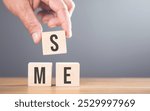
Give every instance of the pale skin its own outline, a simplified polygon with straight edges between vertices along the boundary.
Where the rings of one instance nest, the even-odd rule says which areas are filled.
[[[31,35],[32,38],[35,44],[37,44],[41,41],[42,35],[42,30],[43,32],[42,26],[38,19],[37,20],[37,16],[40,16],[41,18],[42,23],[43,23],[47,24],[50,28],[60,26],[65,31],[66,35],[68,38],[72,36],[72,35],[71,16],[74,10],[75,6],[74,2],[71,0],[3,0],[4,3],[9,10],[10,11],[20,19],[24,25]],[[38,8],[42,9],[41,11],[37,13],[37,15],[33,12]]]

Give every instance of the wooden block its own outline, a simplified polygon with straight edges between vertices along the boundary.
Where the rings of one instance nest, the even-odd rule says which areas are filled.
[[[65,32],[63,31],[53,31],[49,32],[43,32],[42,35],[42,41],[43,55],[49,55],[58,54],[62,54],[67,53],[66,41]]]
[[[65,62],[67,63],[63,62],[65,63],[56,63],[56,86],[79,86],[80,84],[80,64],[75,62]]]
[[[36,62],[32,62],[28,64],[28,86],[51,86],[52,72],[52,63],[42,62],[44,63]]]

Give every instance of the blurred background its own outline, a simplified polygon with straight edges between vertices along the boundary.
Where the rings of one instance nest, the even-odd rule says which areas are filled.
[[[74,0],[76,7],[75,11],[72,18],[73,28],[73,37],[67,40],[68,53],[64,55],[43,56],[41,43],[38,45],[34,45],[33,41],[25,28],[18,18],[12,15],[5,7],[0,0],[0,76],[13,77],[26,77],[28,72],[28,68],[27,67],[29,62],[53,62],[53,75],[55,75],[55,62],[80,62],[81,66],[81,76],[84,77],[150,77],[150,0]],[[58,30],[57,28],[53,29],[49,29],[47,26],[43,26],[44,31]]]

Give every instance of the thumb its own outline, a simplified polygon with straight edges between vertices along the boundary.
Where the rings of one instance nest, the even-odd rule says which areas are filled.
[[[23,23],[24,25],[27,29],[31,35],[33,40],[35,44],[38,44],[40,41],[42,37],[42,27],[40,23],[34,13],[31,7],[29,7],[31,6],[26,4],[24,7],[26,8],[22,8],[17,14],[17,15]]]

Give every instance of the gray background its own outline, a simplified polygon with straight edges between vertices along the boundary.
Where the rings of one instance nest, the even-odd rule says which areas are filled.
[[[41,44],[35,46],[28,33],[24,27],[18,19],[10,13],[7,10],[0,0],[0,76],[27,76],[27,68],[28,62],[53,62],[54,67],[55,68],[55,62],[80,62],[81,66],[81,76],[88,77],[150,77],[150,0],[75,0],[76,5],[76,9],[74,13],[72,18],[73,26],[73,37],[67,40],[68,49],[68,53],[65,55],[42,56],[42,49]],[[45,31],[52,30],[43,25]],[[56,72],[54,68],[53,74]]]

